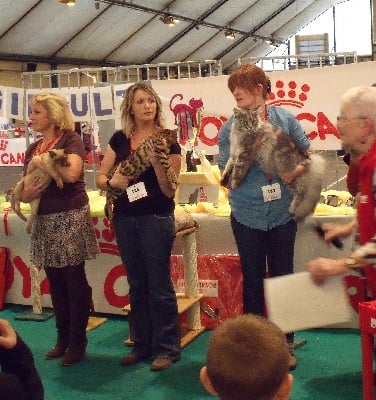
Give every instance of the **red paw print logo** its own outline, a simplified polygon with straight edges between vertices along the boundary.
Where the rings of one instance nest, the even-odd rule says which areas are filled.
[[[269,96],[270,101],[268,104],[277,106],[286,105],[293,106],[298,108],[302,108],[304,104],[308,97],[308,93],[311,89],[309,85],[305,83],[299,87],[295,81],[289,81],[286,87],[284,81],[278,80],[275,85],[275,91],[271,92]]]
[[[8,145],[8,140],[0,139],[0,151],[5,151]]]

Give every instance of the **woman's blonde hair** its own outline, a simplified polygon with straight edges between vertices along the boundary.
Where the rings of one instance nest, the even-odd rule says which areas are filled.
[[[262,69],[253,64],[246,64],[241,66],[231,73],[228,80],[228,87],[233,94],[235,87],[239,87],[252,93],[256,86],[260,84],[263,88],[262,93],[263,98],[267,99],[268,95],[271,91],[271,82]]]
[[[69,103],[64,96],[54,93],[41,93],[32,97],[29,102],[30,106],[35,107],[33,106],[39,105],[44,108],[47,112],[48,118],[52,121],[54,125],[60,129],[74,131],[75,127],[71,110]]]
[[[132,106],[135,93],[138,90],[142,90],[148,93],[155,98],[157,106],[156,115],[154,119],[154,123],[158,128],[163,129],[165,128],[165,122],[162,110],[162,103],[160,98],[150,84],[143,82],[137,82],[129,87],[126,91],[125,96],[120,106],[122,127],[124,133],[127,137],[131,137],[134,130],[135,124],[134,117],[132,113]]]

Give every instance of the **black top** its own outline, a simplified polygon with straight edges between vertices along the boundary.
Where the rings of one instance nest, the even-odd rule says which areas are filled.
[[[40,378],[35,366],[33,356],[30,349],[22,339],[17,334],[17,341],[16,346],[12,349],[7,349],[0,347],[0,362],[3,378],[0,381],[0,400],[11,398],[13,387],[7,387],[8,377],[3,375],[4,374],[11,374],[17,377],[21,383],[23,387],[25,395],[24,399],[31,400],[44,400],[44,389]],[[12,385],[11,380],[8,384]]]
[[[129,184],[129,186],[138,182],[144,182],[148,196],[129,203],[129,200],[126,193],[117,198],[114,203],[114,213],[121,213],[130,216],[137,216],[154,214],[161,215],[173,213],[175,207],[174,198],[170,198],[164,195],[160,187],[153,167],[151,166],[136,179],[132,180]],[[116,131],[110,139],[109,144],[116,154],[115,165],[130,155],[131,147],[130,138],[126,137],[123,131]],[[170,154],[181,154],[180,146],[177,142],[170,145]]]

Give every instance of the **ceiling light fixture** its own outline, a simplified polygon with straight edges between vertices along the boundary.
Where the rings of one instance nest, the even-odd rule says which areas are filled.
[[[75,5],[75,0],[58,0],[58,2],[65,4],[70,7],[76,6]]]
[[[270,46],[275,48],[280,46],[280,43],[277,41],[271,38],[272,39],[269,39],[265,40],[266,43],[270,45]]]
[[[175,21],[173,17],[169,15],[164,16],[160,17],[160,20],[165,24],[171,26],[169,27],[173,27],[174,26],[176,21]]]
[[[232,30],[228,29],[224,31],[224,34],[227,39],[229,39],[234,40],[235,38],[235,32]]]

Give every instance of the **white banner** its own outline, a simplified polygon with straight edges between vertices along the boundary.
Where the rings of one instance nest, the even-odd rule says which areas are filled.
[[[6,139],[8,138],[0,138],[0,166],[23,166],[24,164],[26,143],[26,139],[24,138]],[[30,142],[33,142],[33,138],[30,138]]]
[[[272,83],[272,91],[269,103],[287,108],[298,117],[316,150],[335,150],[341,147],[336,125],[340,96],[348,89],[355,86],[369,86],[376,81],[373,77],[376,61],[353,64],[284,71],[275,71],[268,73]],[[217,154],[217,133],[224,122],[232,114],[235,102],[227,86],[228,76],[214,76],[216,77],[182,79],[178,80],[156,80],[151,82],[162,99],[168,128],[178,126],[180,130],[180,143],[184,146],[194,145],[206,149],[207,154]],[[114,119],[116,129],[120,128],[120,105],[125,91],[129,84],[98,87],[64,88],[59,91],[66,94],[76,121],[94,121]],[[24,120],[23,106],[25,92],[27,98],[42,90],[0,87],[0,116]],[[60,89],[43,89],[50,91]],[[28,106],[25,115],[29,114]]]

